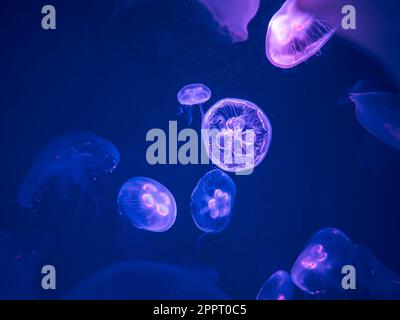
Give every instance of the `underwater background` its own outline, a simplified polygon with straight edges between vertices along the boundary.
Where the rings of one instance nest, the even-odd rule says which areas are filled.
[[[368,134],[357,121],[353,105],[340,103],[350,88],[360,80],[375,83],[384,90],[395,90],[392,81],[379,64],[364,52],[337,37],[333,37],[317,56],[291,70],[277,69],[265,57],[265,35],[269,19],[280,6],[282,1],[262,1],[259,13],[249,25],[249,40],[233,44],[220,32],[209,14],[197,1],[181,0],[123,1],[51,1],[57,9],[57,31],[44,31],[40,25],[42,1],[17,1],[3,1],[1,10],[0,93],[0,139],[2,154],[0,158],[0,232],[1,298],[61,298],[95,272],[120,261],[144,260],[181,266],[204,275],[231,298],[254,300],[262,283],[277,269],[289,270],[313,233],[325,227],[335,227],[346,233],[352,241],[368,247],[380,261],[395,272],[400,273],[400,238],[399,154]],[[261,107],[268,116],[273,129],[272,144],[266,157],[250,176],[230,175],[238,188],[231,223],[221,233],[204,237],[200,250],[197,245],[201,232],[194,223],[190,211],[191,193],[201,177],[215,167],[211,165],[148,165],[145,155],[147,150],[146,133],[154,127],[168,131],[168,121],[177,120],[180,128],[187,128],[185,119],[176,115],[178,106],[176,94],[186,83],[206,83],[213,94],[206,108],[224,97],[236,97],[252,101]],[[69,190],[68,202],[60,203],[60,196],[68,191],[51,187],[33,210],[20,208],[16,200],[20,185],[38,153],[52,139],[73,131],[90,131],[110,141],[120,150],[121,162],[112,174],[90,184],[92,198],[75,187]],[[117,206],[118,191],[125,181],[136,176],[150,177],[164,184],[174,196],[177,204],[177,220],[168,232],[152,233],[135,229],[120,218]],[[42,291],[40,267],[47,263],[57,268],[57,290]],[[192,127],[199,131],[201,118],[195,111]],[[33,276],[32,289],[22,285],[31,272]]]

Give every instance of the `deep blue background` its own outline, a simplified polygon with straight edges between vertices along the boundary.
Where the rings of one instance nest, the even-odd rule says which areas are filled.
[[[51,1],[57,8],[57,31],[41,30],[41,7],[49,1],[26,1],[2,1],[1,17],[0,84],[0,152],[0,230],[17,233],[38,251],[40,234],[47,241],[45,253],[40,258],[41,264],[55,264],[58,274],[58,289],[55,294],[34,290],[37,297],[49,294],[58,297],[95,271],[116,261],[139,258],[172,263],[216,274],[218,284],[233,298],[254,298],[261,283],[278,268],[289,270],[307,240],[320,228],[330,226],[340,228],[356,243],[365,244],[383,263],[400,273],[399,215],[400,211],[399,183],[400,177],[399,156],[366,133],[356,120],[353,106],[337,104],[349,88],[359,80],[372,80],[389,89],[392,83],[375,60],[335,37],[322,49],[322,54],[289,71],[274,68],[265,58],[264,39],[269,19],[280,6],[280,1],[262,1],[260,12],[249,26],[250,36],[248,42],[232,44],[217,31],[217,27],[206,11],[193,0],[164,0],[142,1],[130,10],[117,10],[114,1]],[[197,182],[213,166],[149,166],[145,159],[147,131],[153,128],[168,129],[168,121],[178,119],[176,94],[180,87],[191,82],[206,83],[214,93],[210,104],[224,97],[236,97],[250,100],[261,106],[270,119],[273,127],[273,141],[267,157],[250,177],[232,176],[237,185],[237,197],[231,225],[221,234],[204,239],[200,253],[194,248],[201,233],[194,225],[189,211],[190,195]],[[53,138],[75,130],[91,131],[113,142],[121,152],[121,164],[114,174],[98,181],[92,188],[102,212],[96,214],[90,198],[86,197],[79,207],[76,189],[68,206],[56,206],[57,190],[48,191],[35,212],[18,208],[16,197],[20,183],[40,149]],[[168,187],[175,197],[178,207],[178,218],[173,228],[162,234],[140,232],[124,225],[117,214],[116,199],[120,185],[132,176],[146,176],[156,179]],[[362,165],[360,159],[368,159],[368,152],[359,151],[364,140],[366,148],[377,150],[390,159],[378,172]],[[193,128],[199,129],[199,119],[194,119]],[[179,118],[181,127],[185,126],[184,118]],[[37,278],[33,286],[40,287]]]

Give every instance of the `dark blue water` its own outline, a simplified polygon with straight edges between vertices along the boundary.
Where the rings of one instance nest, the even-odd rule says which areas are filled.
[[[19,1],[2,2],[2,49],[0,55],[0,137],[1,155],[0,230],[14,234],[23,243],[27,240],[32,250],[45,247],[38,264],[53,264],[57,269],[58,290],[48,293],[40,289],[40,273],[37,269],[33,284],[35,297],[60,297],[94,272],[117,261],[140,259],[175,264],[215,275],[217,284],[230,296],[236,298],[254,298],[262,282],[277,269],[289,270],[309,238],[320,228],[331,226],[341,229],[355,242],[367,246],[382,262],[395,271],[400,272],[400,245],[398,229],[400,225],[399,156],[366,133],[356,120],[353,106],[337,104],[349,88],[359,80],[371,80],[386,88],[392,88],[392,82],[375,60],[335,37],[322,49],[322,54],[287,72],[274,67],[265,59],[264,40],[268,21],[280,4],[263,2],[259,13],[249,27],[250,36],[248,42],[232,44],[216,31],[216,27],[206,11],[193,0],[143,1],[129,11],[120,10],[116,16],[114,1],[52,1],[57,9],[57,31],[43,31],[40,26],[42,1]],[[147,131],[153,128],[168,129],[168,121],[177,119],[176,93],[184,84],[201,81],[211,88],[213,96],[207,107],[223,97],[238,97],[258,103],[269,117],[273,128],[273,141],[267,157],[251,176],[231,176],[237,185],[237,196],[231,224],[221,234],[204,238],[200,251],[196,250],[196,242],[201,233],[196,227],[190,214],[190,196],[196,183],[213,165],[148,165],[145,158]],[[79,199],[79,190],[72,190],[71,203],[57,207],[57,189],[45,194],[35,213],[18,207],[16,198],[19,186],[31,164],[42,147],[55,137],[76,130],[91,131],[113,142],[121,153],[121,164],[114,173],[94,184],[93,189],[100,212],[96,211],[91,198],[86,195]],[[173,228],[162,234],[141,232],[125,225],[118,215],[116,199],[120,186],[132,176],[147,176],[159,181],[169,188],[178,203],[178,218]],[[375,149],[390,159],[377,171],[360,163],[376,156]],[[201,128],[198,114],[191,127]],[[362,152],[363,142],[372,153]],[[179,127],[185,127],[184,118],[179,118]]]

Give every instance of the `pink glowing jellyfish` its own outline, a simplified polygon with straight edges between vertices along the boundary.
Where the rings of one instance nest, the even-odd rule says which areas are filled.
[[[187,115],[188,123],[190,125],[193,119],[192,108],[199,105],[202,116],[203,118],[204,114],[203,105],[210,99],[212,94],[210,89],[205,85],[200,83],[196,83],[187,85],[180,89],[177,95],[177,99],[181,105],[181,111],[177,114],[181,114],[185,111]]]
[[[279,270],[270,276],[265,282],[260,289],[257,295],[257,300],[292,300],[294,297],[294,290],[295,288],[290,276],[287,272],[283,270]]]
[[[269,61],[277,67],[286,69],[291,68],[305,61],[318,52],[333,35],[336,30],[330,26],[326,22],[317,19],[309,13],[303,12],[298,9],[296,0],[287,0],[276,14],[272,18],[269,24],[266,39],[266,54]]]
[[[247,26],[257,13],[260,4],[260,0],[199,0],[199,2],[207,8],[223,31],[226,31],[230,36],[233,42],[240,42],[248,40],[248,31]]]
[[[268,152],[272,138],[272,128],[269,120],[261,108],[252,102],[240,99],[228,98],[219,101],[210,108],[206,113],[203,119],[202,126],[202,136],[205,148],[213,164],[226,171],[241,174],[246,174],[251,173],[254,168],[262,162]]]
[[[162,232],[166,231],[172,227],[176,219],[177,209],[175,199],[167,188],[160,183],[152,179],[143,177],[136,177],[127,181],[121,188],[118,197],[118,207],[120,214],[125,217],[137,228],[155,232]]]

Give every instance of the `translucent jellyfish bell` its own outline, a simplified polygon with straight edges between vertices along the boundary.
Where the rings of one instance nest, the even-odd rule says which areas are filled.
[[[201,178],[194,190],[191,197],[191,211],[193,219],[198,228],[206,233],[218,233],[227,227],[231,219],[232,211],[236,194],[236,186],[230,177],[220,170],[216,169],[209,172]]]
[[[74,184],[85,186],[89,178],[95,178],[100,174],[113,172],[120,160],[120,156],[118,151],[114,145],[108,141],[94,134],[86,132],[74,132],[69,134],[59,137],[44,147],[33,163],[22,183],[18,195],[18,203],[23,207],[28,208],[32,207],[35,202],[39,200],[44,191],[53,184],[61,184],[64,188]]]
[[[228,32],[233,42],[240,42],[248,40],[248,30],[247,28],[249,23],[255,16],[259,8],[260,0],[199,0],[210,12],[215,20],[223,30]]]
[[[294,297],[294,285],[289,274],[286,271],[280,270],[272,274],[266,281],[262,286],[259,291],[257,296],[257,300],[292,300]]]
[[[308,13],[300,11],[297,7],[296,0],[287,0],[276,14],[270,20],[266,37],[266,54],[269,61],[274,65],[281,68],[291,68],[305,61],[318,52],[333,35],[336,30],[323,21],[317,19],[312,15]]]
[[[177,94],[177,98],[182,107],[186,113],[188,118],[188,124],[191,125],[193,117],[192,110],[193,106],[199,106],[203,117],[203,104],[208,101],[211,97],[211,90],[204,84],[197,83],[195,84],[190,84],[183,87]],[[179,112],[181,113],[184,111],[182,110]]]
[[[252,102],[240,99],[227,98],[217,102],[208,110],[203,119],[202,126],[202,136],[204,145],[207,153],[214,164],[223,170],[237,173],[251,171],[264,159],[269,149],[272,137],[272,128],[269,120],[261,108]]]
[[[387,93],[369,92],[371,93],[350,93],[349,98],[355,105],[357,119],[364,128],[371,134],[398,151],[400,151],[400,100],[399,96],[393,94]]]
[[[175,199],[168,189],[160,183],[152,179],[143,177],[135,177],[124,183],[119,192],[118,199],[118,206],[120,214],[125,217],[137,228],[155,232],[164,232],[171,228],[175,222],[177,213],[177,209]]]
[[[310,240],[307,246],[298,257],[291,270],[291,276],[294,283],[301,289],[313,295],[323,293],[328,293],[342,291],[341,284],[343,276],[341,272],[343,266],[348,265],[352,265],[354,256],[353,245],[347,236],[342,232],[333,228],[325,228],[316,233]]]

